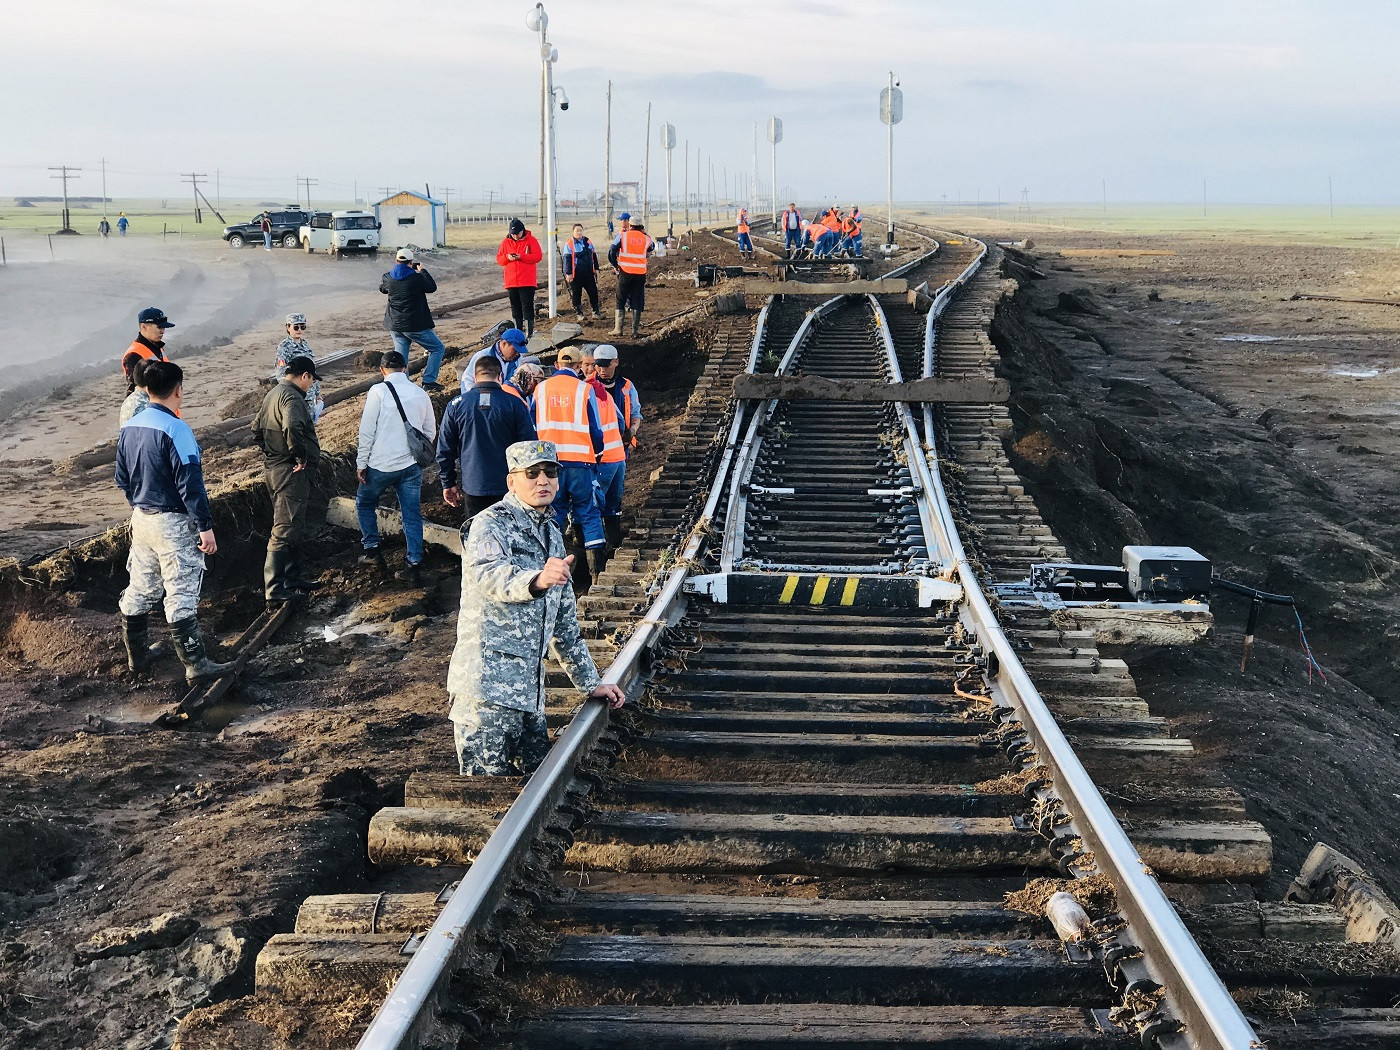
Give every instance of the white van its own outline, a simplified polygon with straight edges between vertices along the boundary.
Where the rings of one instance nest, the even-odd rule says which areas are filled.
[[[367,252],[372,256],[377,254],[380,241],[380,224],[372,212],[359,210],[314,213],[310,223],[300,228],[300,238],[303,249],[309,254],[321,249],[338,258],[348,252]]]

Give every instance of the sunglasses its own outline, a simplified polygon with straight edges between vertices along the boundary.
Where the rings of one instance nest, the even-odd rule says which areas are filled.
[[[295,324],[290,326],[292,331],[302,331],[306,330],[307,326]]]
[[[550,479],[557,478],[559,474],[559,465],[551,464],[545,465],[538,465],[520,469],[512,472],[515,473],[522,473],[529,479],[533,480],[538,478],[541,474]]]

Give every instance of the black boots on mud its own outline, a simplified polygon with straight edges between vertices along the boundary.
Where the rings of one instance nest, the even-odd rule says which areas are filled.
[[[221,663],[210,660],[207,655],[197,619],[190,617],[170,624],[177,653],[185,668],[187,682],[192,685],[201,679],[216,678],[232,670],[236,663]]]
[[[606,543],[609,555],[613,555],[621,545],[623,539],[622,520],[620,516],[603,515],[603,520]]]
[[[163,646],[159,644],[151,644],[149,638],[149,614],[142,614],[138,616],[122,616],[123,640],[126,653],[128,669],[133,675],[145,672],[153,661],[162,653]]]

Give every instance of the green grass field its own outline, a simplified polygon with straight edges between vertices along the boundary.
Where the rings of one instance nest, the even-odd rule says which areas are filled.
[[[928,222],[983,229],[1004,229],[1020,233],[1081,231],[1104,235],[1173,235],[1222,238],[1262,242],[1395,249],[1400,238],[1400,208],[1364,207],[1337,207],[1330,217],[1326,206],[1309,208],[1278,205],[1210,205],[1203,216],[1201,205],[1139,204],[1103,205],[1077,204],[1031,204],[1028,214],[1013,203],[1003,203],[1002,208],[931,204],[897,206],[896,213]],[[883,222],[884,208],[873,207],[867,211],[867,227]]]

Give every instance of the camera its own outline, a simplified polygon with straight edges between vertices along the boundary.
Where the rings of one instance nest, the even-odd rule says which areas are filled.
[[[554,90],[556,100],[561,111],[568,111],[570,104],[569,99],[565,90],[561,87],[556,87]]]

